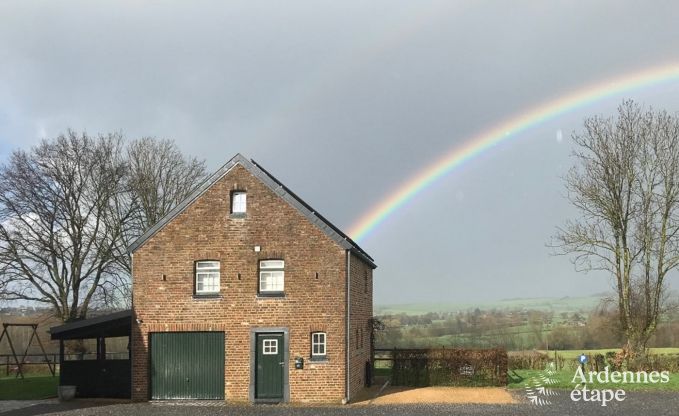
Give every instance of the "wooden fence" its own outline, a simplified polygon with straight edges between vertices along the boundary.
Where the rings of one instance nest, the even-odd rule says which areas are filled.
[[[57,366],[59,362],[58,354],[48,354],[46,358],[50,361],[45,361],[45,356],[41,354],[29,354],[24,357],[24,361],[21,363],[21,355],[18,356],[22,370],[27,371],[25,370],[36,366],[39,367],[45,367],[45,371],[48,365]],[[13,355],[9,354],[2,354],[0,357],[0,366],[4,368],[4,376],[17,375],[18,369]]]
[[[128,359],[107,359],[105,360],[83,360],[63,361],[60,373],[60,385],[73,385],[77,387],[76,392],[76,397],[82,397],[131,398],[131,361]]]
[[[27,354],[22,364],[21,359],[21,354],[18,358],[24,372],[41,371],[36,368],[45,367],[43,372],[47,372],[48,363],[54,367],[59,368],[59,355],[55,353],[48,353],[46,362],[44,354]],[[0,354],[0,373],[6,376],[13,375],[17,375],[18,369],[13,355],[9,354]],[[64,361],[90,361],[96,359],[96,353],[86,353],[82,354],[65,354]],[[120,360],[129,359],[129,352],[107,352],[105,357],[109,360]]]
[[[374,373],[386,375],[390,378],[392,385],[399,386],[503,386],[507,384],[507,367],[508,363],[507,352],[503,349],[474,349],[441,348],[437,349],[375,349],[373,363],[376,368]]]

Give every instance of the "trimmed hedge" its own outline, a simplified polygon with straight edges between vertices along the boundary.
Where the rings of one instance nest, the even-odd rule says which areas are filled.
[[[397,386],[503,386],[507,384],[507,369],[508,361],[507,352],[503,349],[455,349],[442,348],[438,349],[396,349],[390,350],[392,363],[391,374],[391,384]]]

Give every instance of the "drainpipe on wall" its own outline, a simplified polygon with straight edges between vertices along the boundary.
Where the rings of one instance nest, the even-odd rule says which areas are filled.
[[[133,323],[136,323],[136,314],[134,308],[134,293],[132,289],[133,288],[134,268],[134,253],[130,252],[130,296],[131,294],[130,303],[130,308],[132,312],[131,317],[131,322],[130,333],[128,337],[128,355],[130,370],[131,375],[133,371],[132,353],[133,349]],[[131,381],[130,388],[130,399],[132,396],[132,391],[133,387]],[[60,347],[63,348],[63,340]],[[61,356],[63,360],[63,349]]]
[[[345,350],[346,356],[345,379],[345,387],[346,393],[343,401],[345,404],[350,402],[350,316],[351,318],[350,309],[350,269],[351,263],[350,256],[351,258],[350,250],[346,250],[346,335],[346,343]]]
[[[133,261],[134,254],[130,252],[130,288],[132,288],[133,284],[134,272],[134,259]],[[133,289],[130,289],[131,294],[130,305],[131,307],[133,304],[133,298],[134,294],[132,290]]]

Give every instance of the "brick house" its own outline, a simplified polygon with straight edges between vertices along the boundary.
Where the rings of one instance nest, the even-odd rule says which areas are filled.
[[[211,176],[186,199],[130,246],[133,268],[133,315],[131,335],[132,377],[131,392],[133,400],[176,398],[213,399],[256,402],[312,402],[337,403],[351,400],[366,383],[366,366],[370,360],[370,319],[372,315],[372,273],[376,266],[370,256],[348,237],[257,164],[238,154]]]

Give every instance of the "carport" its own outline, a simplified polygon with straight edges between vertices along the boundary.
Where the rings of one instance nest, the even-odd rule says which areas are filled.
[[[57,326],[50,329],[51,339],[60,341],[60,385],[76,385],[76,397],[85,397],[131,398],[131,362],[129,354],[129,346],[127,358],[123,359],[106,359],[106,338],[121,337],[128,337],[128,345],[131,332],[132,310],[123,311]],[[96,339],[96,359],[85,360],[81,358],[72,360],[65,356],[64,340],[84,340],[86,339]]]

